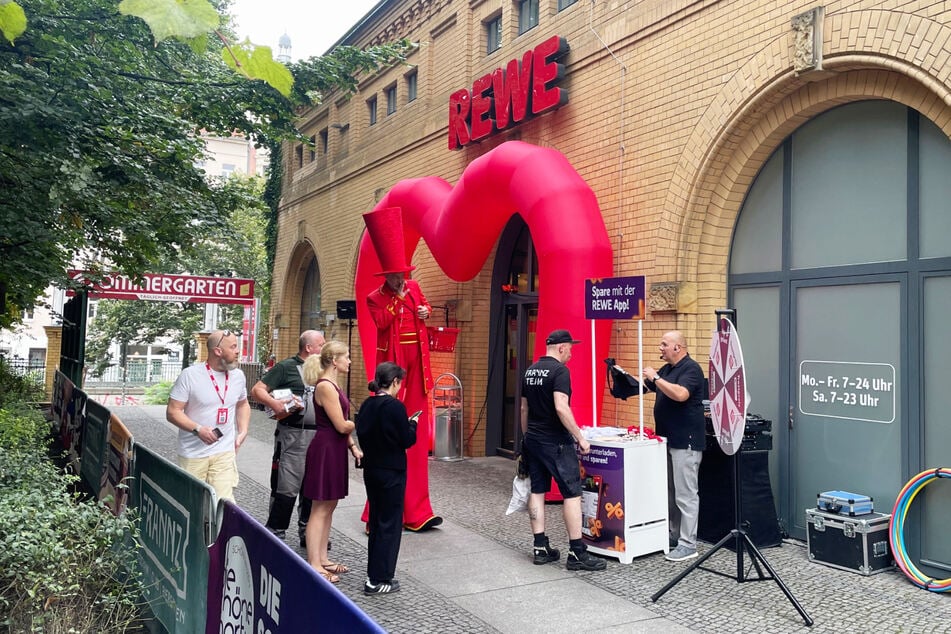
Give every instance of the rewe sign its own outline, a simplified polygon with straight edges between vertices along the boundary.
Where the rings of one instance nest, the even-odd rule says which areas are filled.
[[[501,130],[521,122],[530,116],[558,108],[568,102],[568,91],[555,85],[564,75],[564,65],[558,62],[569,50],[567,40],[559,36],[553,36],[522,55],[521,59],[510,60],[505,69],[499,68],[475,80],[471,90],[463,89],[454,92],[449,99],[449,149],[454,150],[485,138],[495,131]]]

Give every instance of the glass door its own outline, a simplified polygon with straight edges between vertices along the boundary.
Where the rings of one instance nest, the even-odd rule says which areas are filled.
[[[493,275],[489,331],[489,360],[486,435],[486,454],[514,457],[520,447],[521,439],[520,419],[521,379],[525,371],[532,362],[538,311],[538,263],[529,229],[520,216],[516,214],[509,221],[500,238]]]
[[[521,430],[520,401],[521,397],[521,379],[525,371],[533,361],[531,354],[534,344],[538,310],[537,303],[512,302],[505,306],[505,357],[503,403],[503,425],[499,453],[514,454],[520,445],[522,435]]]
[[[795,535],[805,533],[805,509],[815,507],[817,493],[835,489],[872,496],[878,508],[887,507],[901,486],[902,428],[902,311],[903,281],[879,279],[877,283],[867,280],[853,284],[799,282],[793,284],[793,364],[791,370],[790,400],[793,414],[790,427],[792,526]]]

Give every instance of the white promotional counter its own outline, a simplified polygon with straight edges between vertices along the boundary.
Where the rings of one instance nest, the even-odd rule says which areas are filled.
[[[582,538],[592,553],[619,558],[620,562],[628,564],[636,557],[653,552],[669,552],[668,531],[666,440],[658,438],[641,439],[618,436],[601,436],[590,440],[591,453],[580,457],[582,469]]]

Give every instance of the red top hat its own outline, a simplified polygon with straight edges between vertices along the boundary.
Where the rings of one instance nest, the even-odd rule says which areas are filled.
[[[369,236],[381,263],[382,270],[374,275],[384,275],[394,273],[406,273],[417,268],[406,262],[405,248],[401,208],[397,207],[387,207],[363,214]]]

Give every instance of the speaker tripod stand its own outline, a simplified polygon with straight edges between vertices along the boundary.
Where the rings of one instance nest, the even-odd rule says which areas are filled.
[[[739,461],[740,452],[733,453],[734,512],[735,527],[712,548],[689,566],[657,592],[651,596],[652,603],[656,601],[694,570],[698,568],[722,576],[735,578],[720,571],[702,567],[703,563],[722,548],[733,542],[736,555],[736,573],[735,580],[739,583],[754,581],[774,581],[799,613],[806,626],[811,626],[813,621],[754,544],[742,525],[742,510]],[[746,574],[744,559],[744,551],[749,554],[757,575],[754,579]],[[764,574],[763,567],[769,574]]]

